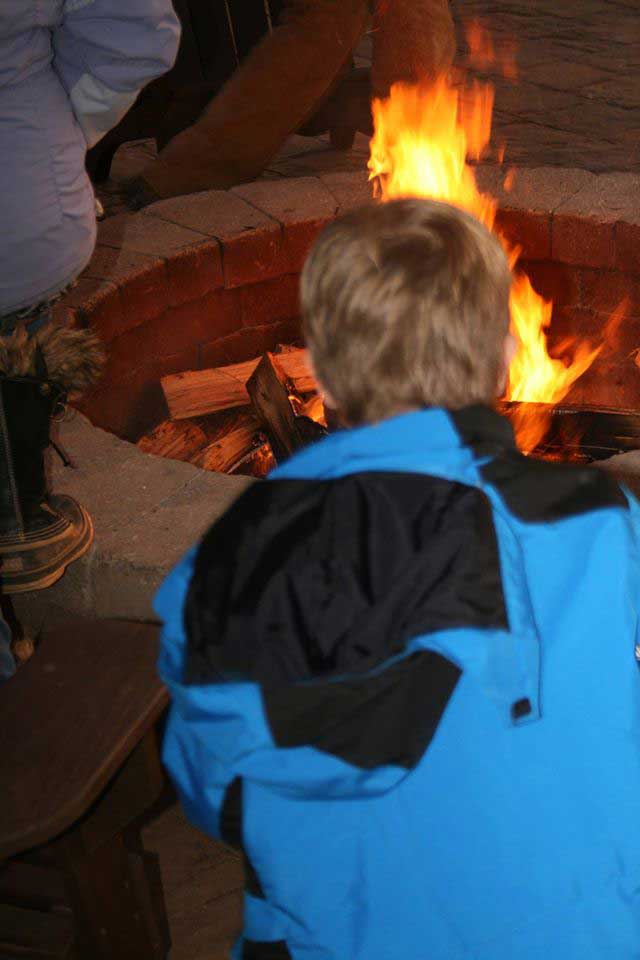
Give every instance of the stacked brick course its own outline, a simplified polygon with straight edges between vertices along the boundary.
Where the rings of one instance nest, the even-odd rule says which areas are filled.
[[[339,213],[367,200],[371,191],[363,172],[251,183],[228,192],[214,191],[159,202],[138,214],[121,214],[102,223],[95,255],[75,290],[57,307],[64,319],[94,328],[107,344],[109,360],[103,381],[81,406],[93,422],[131,440],[166,415],[158,380],[164,374],[245,360],[299,335],[297,288],[299,273],[310,245],[323,226]],[[612,310],[625,297],[628,302],[626,319],[589,372],[573,387],[571,401],[640,409],[640,373],[632,354],[640,345],[640,177],[631,173],[595,175],[587,171],[546,168],[516,170],[509,191],[503,188],[504,171],[496,166],[478,169],[479,184],[499,200],[498,225],[511,242],[522,248],[522,263],[537,290],[555,303],[551,334],[552,344],[569,335],[598,338]]]

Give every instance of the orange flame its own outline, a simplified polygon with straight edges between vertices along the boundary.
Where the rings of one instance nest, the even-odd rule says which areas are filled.
[[[479,160],[489,143],[493,105],[493,88],[477,83],[462,92],[441,78],[431,86],[393,85],[388,99],[373,101],[374,131],[368,165],[375,195],[384,201],[400,197],[421,196],[449,202],[473,214],[490,229],[494,228],[497,206],[495,199],[479,190],[473,169],[467,163],[468,156]],[[537,294],[525,274],[516,273],[511,292],[511,314],[512,330],[519,340],[519,347],[510,369],[507,399],[555,404],[565,396],[573,383],[591,364],[601,349],[585,343],[575,345],[570,361],[551,358],[548,353],[546,333],[551,320],[552,305]],[[549,423],[542,411],[538,418],[528,417],[531,429],[516,425],[518,442],[525,452],[532,450],[543,437]],[[513,270],[520,251],[512,248],[502,236],[502,242]]]
[[[497,204],[493,198],[479,191],[473,170],[466,161],[468,155],[480,158],[490,140],[493,92],[490,86],[475,83],[463,104],[459,91],[440,78],[433,86],[425,87],[397,84],[392,87],[388,100],[373,100],[374,133],[368,165],[376,194],[383,200],[411,196],[422,196],[453,203],[472,213],[491,229],[495,220]]]

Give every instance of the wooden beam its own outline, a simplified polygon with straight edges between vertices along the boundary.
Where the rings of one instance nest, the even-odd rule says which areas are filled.
[[[247,405],[251,402],[245,385],[260,362],[259,358],[241,363],[198,371],[188,371],[163,377],[161,381],[171,420],[178,420],[204,415],[234,407]],[[316,383],[310,371],[306,349],[297,349],[276,355],[279,367],[298,393],[309,393],[316,389]]]

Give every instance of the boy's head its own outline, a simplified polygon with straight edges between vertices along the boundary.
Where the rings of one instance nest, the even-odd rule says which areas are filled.
[[[453,206],[425,199],[405,199],[383,204],[374,203],[347,214],[325,229],[315,244],[303,271],[301,289],[303,325],[315,372],[330,401],[350,425],[374,422],[407,410],[433,405],[454,409],[474,403],[491,403],[502,390],[512,347],[509,331],[510,270],[500,244],[477,220]]]

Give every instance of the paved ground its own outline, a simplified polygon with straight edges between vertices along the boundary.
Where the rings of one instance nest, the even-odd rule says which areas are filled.
[[[496,66],[480,76],[488,76],[496,86],[493,147],[496,153],[504,142],[507,161],[520,166],[558,165],[600,171],[637,171],[640,167],[640,20],[637,0],[525,0],[451,0],[458,34],[458,66],[467,67],[468,49],[465,40],[465,24],[477,19],[491,32],[497,53],[509,53],[514,44],[518,78],[508,81]],[[292,137],[266,173],[266,177],[301,176],[331,170],[357,169],[366,166],[368,140],[359,135],[353,150],[345,155],[330,149],[326,138]],[[149,142],[122,149],[114,167],[114,180],[119,180],[137,171],[154,150]],[[121,210],[113,184],[100,191],[109,213]],[[360,66],[370,62],[370,37],[364,37],[357,52]]]
[[[518,79],[513,83],[493,74],[496,85],[494,143],[506,142],[506,158],[521,166],[554,165],[585,168],[594,171],[636,171],[640,166],[640,23],[637,0],[526,0],[451,0],[459,32],[459,62],[464,61],[463,23],[477,18],[493,35],[496,48],[507,48],[515,39]]]
[[[229,960],[229,949],[241,925],[243,876],[242,859],[234,851],[208,838],[188,824],[178,806],[171,806],[143,831],[144,846],[159,855],[166,904],[172,939],[171,960]]]

